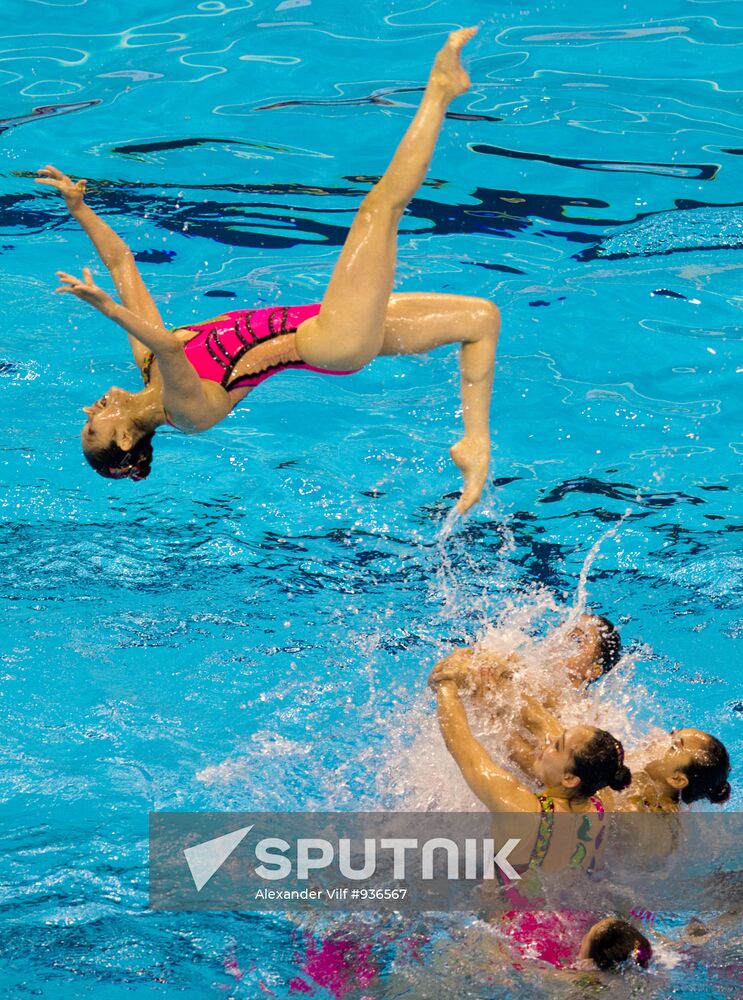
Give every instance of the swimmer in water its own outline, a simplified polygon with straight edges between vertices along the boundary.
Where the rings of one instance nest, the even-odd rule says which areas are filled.
[[[647,937],[626,920],[614,917],[604,918],[592,924],[580,938],[575,935],[575,915],[553,913],[522,915],[520,934],[516,937],[509,935],[511,945],[522,958],[536,959],[565,972],[618,972],[626,965],[633,964],[643,969],[648,967],[653,954],[653,948]],[[534,918],[528,936],[522,932],[529,923],[528,916]],[[576,951],[576,939],[579,943]]]
[[[540,641],[534,655],[542,658],[547,666],[558,665],[573,688],[583,690],[610,672],[620,660],[622,653],[621,637],[615,625],[607,618],[600,615],[584,613],[570,627],[560,626]],[[500,705],[489,696],[504,682],[512,682],[525,663],[518,653],[503,653],[483,647],[461,647],[440,663],[455,666],[455,676],[482,709],[489,711],[496,717],[502,714]],[[558,706],[558,689],[546,676],[539,690],[530,689],[532,694],[539,697],[543,705],[553,710]]]
[[[632,962],[645,969],[649,964],[653,954],[652,946],[648,938],[627,921],[615,918],[605,918],[592,926],[581,941],[575,968],[583,970],[615,971],[625,963]]]
[[[670,813],[679,811],[682,805],[704,800],[714,804],[724,804],[730,796],[730,761],[727,749],[715,736],[697,729],[687,728],[672,731],[628,754],[628,763],[634,775],[632,786],[623,794],[615,795],[604,788],[600,797],[608,811]],[[497,693],[497,702],[514,700],[514,676],[518,665],[517,660],[501,657],[495,661],[487,651],[460,649],[438,663],[433,670],[433,677],[450,680],[460,690],[469,692],[475,704],[488,705]],[[529,775],[539,777],[538,763],[541,745],[557,738],[563,727],[552,712],[557,692],[563,679],[552,674],[545,691],[521,696],[520,724],[533,739],[531,743],[520,732],[509,733],[509,747],[512,759]],[[596,672],[591,663],[591,645],[589,640],[580,640],[565,669],[566,678],[576,687],[585,689],[585,682]],[[503,698],[510,688],[511,698]]]
[[[439,724],[446,745],[471,790],[494,816],[507,813],[508,836],[518,842],[509,860],[521,879],[538,871],[553,872],[569,868],[593,871],[603,840],[604,807],[597,793],[608,786],[620,791],[629,785],[633,776],[623,762],[623,745],[608,732],[587,725],[561,731],[554,741],[545,746],[534,767],[537,780],[543,787],[542,794],[535,794],[515,774],[497,764],[472,733],[456,679],[443,663],[435,667],[428,681],[436,693]],[[559,968],[567,967],[577,946],[596,919],[592,913],[581,911],[549,912],[534,908],[536,901],[530,888],[524,898],[517,886],[529,886],[528,880],[503,886],[505,897],[518,905],[528,901],[529,910],[516,910],[500,914],[497,920],[498,930],[508,938],[515,949]],[[576,823],[561,822],[559,831],[555,824],[556,813],[572,814]],[[526,814],[523,820],[515,814]]]
[[[707,732],[692,727],[672,731],[651,742],[650,747],[636,749],[630,757],[636,769],[636,781],[631,790],[624,795],[606,798],[608,808],[618,811],[670,813],[680,812],[682,804],[687,805],[700,801],[722,806],[732,794],[729,779],[731,767],[728,751],[721,741]]]
[[[492,813],[534,813],[543,815],[552,813],[603,814],[604,808],[596,793],[607,786],[619,791],[629,786],[632,776],[624,761],[623,746],[609,732],[590,726],[561,729],[555,739],[545,746],[534,762],[534,772],[545,791],[537,796],[511,772],[499,766],[472,733],[456,679],[443,663],[435,667],[428,681],[436,693],[439,724],[447,748],[457,764],[471,790]],[[543,837],[540,829],[531,840],[523,840],[521,847],[531,847],[527,852],[529,865],[542,864],[550,849],[549,836]],[[594,852],[590,841],[568,859],[570,864],[579,859],[579,867],[590,867]]]
[[[569,629],[556,628],[539,646],[553,660],[558,659],[570,684],[575,688],[584,689],[610,672],[618,663],[622,654],[621,637],[615,625],[605,616],[584,612]]]
[[[397,228],[404,210],[424,180],[449,103],[469,89],[470,80],[459,59],[462,48],[476,33],[476,27],[454,31],[436,57],[420,105],[387,170],[363,200],[345,242],[320,305],[235,311],[205,322],[168,330],[141,277],[128,246],[84,203],[85,180],[76,183],[50,164],[38,171],[37,183],[58,189],[72,215],[88,235],[114,280],[121,304],[96,285],[87,267],[81,279],[60,270],[58,293],[69,293],[93,306],[126,331],[146,387],[136,393],[113,387],[86,410],[81,442],[86,459],[99,474],[111,478],[145,479],[151,471],[153,433],[166,422],[190,435],[215,426],[263,379],[286,368],[311,369],[341,376],[358,370],[380,355],[420,354],[446,344],[460,344],[464,437],[451,448],[451,456],[463,474],[464,485],[457,509],[465,512],[478,501],[486,481],[490,456],[489,411],[500,314],[490,300],[449,294],[392,294],[396,257]]]

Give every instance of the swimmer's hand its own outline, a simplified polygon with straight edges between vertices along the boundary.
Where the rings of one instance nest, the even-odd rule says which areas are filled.
[[[510,694],[514,677],[514,666],[519,662],[516,656],[503,656],[481,649],[461,648],[436,664],[429,678],[429,686],[435,689],[438,684],[448,681],[454,682],[459,690],[466,690],[474,699],[488,699],[491,709],[495,707],[492,703],[493,696],[497,693]]]
[[[55,294],[70,293],[93,306],[105,315],[110,316],[116,307],[116,302],[110,295],[93,282],[90,268],[83,268],[83,280],[61,271],[54,272],[63,284],[55,290]]]
[[[434,689],[440,684],[452,680],[459,688],[471,675],[474,653],[471,648],[463,648],[457,650],[449,656],[438,662],[434,667],[429,677],[428,685]]]
[[[53,166],[49,164],[37,171],[36,183],[56,188],[64,198],[68,209],[72,215],[84,205],[84,198],[87,180],[83,179],[73,182],[69,177]]]

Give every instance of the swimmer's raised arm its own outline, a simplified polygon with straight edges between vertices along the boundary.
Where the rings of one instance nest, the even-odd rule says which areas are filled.
[[[455,760],[471,790],[491,812],[539,812],[540,806],[539,799],[512,775],[495,763],[472,733],[455,682],[451,680],[433,681],[437,697],[439,725],[447,748]]]
[[[536,765],[542,751],[544,743],[555,740],[561,735],[563,728],[549,710],[551,703],[539,702],[534,696],[521,694],[524,703],[518,716],[522,726],[536,741],[536,745],[515,729],[511,728],[507,735],[506,743],[509,757],[528,777],[538,781]]]
[[[444,681],[452,681],[459,687],[472,677],[474,661],[474,650],[468,647],[460,647],[446,657],[437,662],[430,673],[429,684],[432,688]]]
[[[63,284],[55,290],[56,294],[69,293],[87,303],[115,322],[141,343],[147,350],[152,351],[159,359],[169,354],[183,353],[182,345],[161,322],[155,323],[148,321],[115,301],[108,293],[93,282],[92,274],[89,268],[83,268],[83,279],[62,271],[54,272]]]
[[[480,702],[485,694],[483,681],[492,688],[497,685],[506,693],[512,692],[513,675],[509,658],[467,648],[461,648],[435,664],[430,679],[431,687],[448,680],[455,684],[458,690],[469,689],[474,704]],[[535,764],[540,752],[521,734],[510,728],[507,737],[507,744],[509,756],[525,774],[532,778],[536,778]],[[484,661],[484,666],[478,669],[479,665]]]
[[[552,741],[559,737],[564,728],[547,708],[531,695],[525,695],[523,707],[521,711],[521,721],[525,727],[537,740],[546,741]]]
[[[541,753],[518,732],[510,731],[506,740],[509,758],[532,780],[538,780],[539,776],[536,769],[536,763]]]
[[[85,203],[87,180],[81,179],[76,182],[52,165],[49,164],[37,172],[36,183],[56,189],[62,196],[71,215],[78,223],[92,242],[100,258],[109,271],[124,306],[149,323],[162,325],[160,314],[138,271],[132,252],[124,240]],[[147,354],[147,346],[136,337],[131,331],[127,330],[134,359],[141,371]]]
[[[89,268],[83,268],[83,281],[67,273],[59,271],[57,275],[63,283],[55,292],[59,294],[69,293],[91,305],[122,328],[156,356],[162,381],[162,403],[168,419],[181,430],[192,433],[207,429],[222,419],[230,412],[231,406],[229,395],[217,385],[202,380],[187,359],[181,343],[160,323],[152,323],[118,303],[106,292],[94,284]]]

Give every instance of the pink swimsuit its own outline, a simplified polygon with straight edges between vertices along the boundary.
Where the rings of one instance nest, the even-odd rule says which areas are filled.
[[[353,374],[348,371],[333,371],[317,368],[303,362],[296,351],[295,334],[300,325],[320,312],[320,304],[302,306],[280,307],[231,311],[204,322],[176,328],[193,332],[193,336],[184,343],[184,354],[200,378],[218,383],[227,391],[246,388],[251,389],[272,375],[288,369],[303,369],[334,375]],[[147,381],[152,360],[151,354],[145,363],[144,374]],[[240,361],[244,372],[236,377],[233,372]],[[247,355],[248,364],[243,363]]]

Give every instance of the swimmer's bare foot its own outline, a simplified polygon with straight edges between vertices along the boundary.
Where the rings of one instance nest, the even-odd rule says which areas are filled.
[[[441,91],[445,100],[449,102],[469,89],[471,82],[467,73],[461,65],[460,54],[462,49],[474,36],[478,30],[477,26],[458,30],[451,33],[445,45],[437,54],[429,79],[429,86]]]
[[[464,487],[459,501],[456,506],[456,510],[461,514],[469,510],[479,500],[487,479],[490,457],[490,443],[488,439],[481,439],[469,438],[465,436],[450,449],[451,458],[461,471],[464,479]]]

